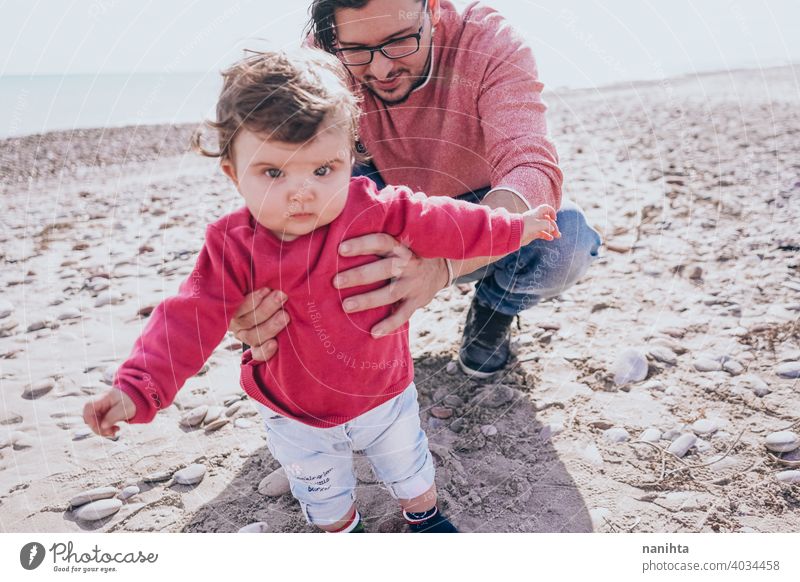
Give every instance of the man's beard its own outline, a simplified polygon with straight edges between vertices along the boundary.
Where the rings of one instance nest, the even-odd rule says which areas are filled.
[[[431,72],[432,63],[431,60],[433,51],[429,49],[429,54],[423,74],[417,78],[405,95],[396,99],[388,100],[383,98],[366,83],[363,84],[373,95],[385,105],[398,105],[403,103],[408,99],[415,89],[424,84]]]

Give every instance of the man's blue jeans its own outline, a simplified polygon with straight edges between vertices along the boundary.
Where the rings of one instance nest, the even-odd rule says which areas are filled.
[[[477,281],[476,298],[480,303],[506,315],[515,315],[535,305],[541,300],[557,296],[578,281],[597,258],[601,240],[599,233],[588,225],[583,210],[574,202],[564,199],[555,219],[562,236],[552,241],[538,239],[514,252],[473,272],[457,278],[455,283],[467,283]],[[373,164],[354,168],[353,176],[364,175],[370,177],[381,190],[385,185]],[[460,195],[458,199],[479,203],[491,188],[487,187]]]

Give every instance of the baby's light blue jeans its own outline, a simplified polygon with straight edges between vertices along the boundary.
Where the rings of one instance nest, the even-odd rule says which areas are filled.
[[[268,448],[273,456],[285,469],[293,496],[298,500],[307,523],[319,526],[329,525],[343,519],[355,501],[356,477],[353,464],[353,451],[363,451],[368,459],[376,476],[386,487],[394,499],[411,499],[423,494],[433,485],[435,472],[426,434],[421,428],[416,386],[413,381],[402,393],[344,424],[329,428],[313,427],[281,415],[253,400],[264,419]]]

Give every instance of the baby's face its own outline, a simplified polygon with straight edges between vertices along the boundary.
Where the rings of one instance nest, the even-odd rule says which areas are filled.
[[[322,128],[312,141],[302,144],[292,144],[268,140],[264,136],[242,129],[236,135],[233,145],[233,160],[222,160],[222,170],[234,181],[248,208],[258,222],[283,240],[290,241],[332,221],[341,213],[347,200],[352,164],[347,132],[339,127],[329,125]]]

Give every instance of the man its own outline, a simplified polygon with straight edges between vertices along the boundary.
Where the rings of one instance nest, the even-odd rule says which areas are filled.
[[[601,242],[599,234],[587,224],[583,212],[576,204],[561,200],[562,177],[555,148],[546,136],[545,110],[535,60],[530,48],[497,11],[476,2],[459,11],[447,0],[312,0],[309,32],[315,45],[338,56],[351,72],[353,86],[363,97],[360,139],[373,161],[357,171],[382,184],[404,184],[427,194],[457,197],[494,208],[501,207],[518,212],[546,203],[556,208],[561,238],[551,242],[536,241],[507,256],[460,261],[418,258],[388,234],[373,234],[349,240],[339,249],[342,255],[376,254],[385,258],[338,274],[332,284],[344,288],[390,279],[388,286],[345,300],[344,311],[359,311],[397,302],[393,315],[374,326],[373,336],[387,334],[406,323],[415,310],[428,304],[439,290],[454,283],[478,281],[466,321],[459,356],[460,369],[472,377],[487,378],[505,367],[510,356],[510,330],[512,318],[545,298],[556,296],[577,281],[595,259]],[[267,360],[276,352],[273,339],[290,320],[281,307],[280,292],[265,289],[248,296],[230,326],[237,338],[251,346],[254,359]]]

